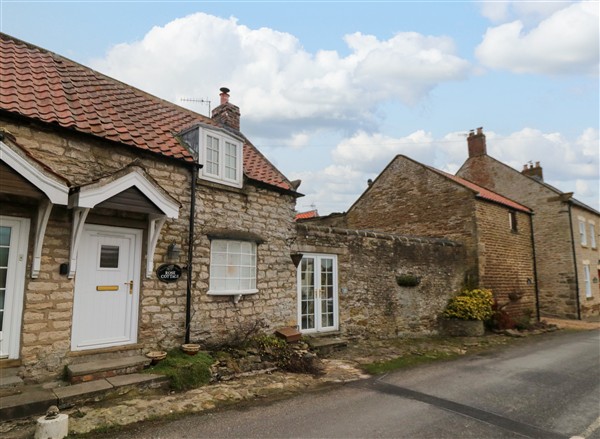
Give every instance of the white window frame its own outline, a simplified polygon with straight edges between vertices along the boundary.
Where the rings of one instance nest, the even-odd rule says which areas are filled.
[[[241,141],[220,131],[201,128],[199,131],[199,163],[204,165],[200,172],[200,178],[206,180],[231,186],[241,188],[243,184],[243,145]],[[207,165],[209,137],[215,139],[218,143],[218,152],[217,173],[210,173]],[[228,166],[226,162],[227,148],[228,144],[234,146],[236,154],[235,177],[231,178],[226,176]]]
[[[585,292],[586,298],[592,298],[591,277],[590,269],[590,265],[588,264],[584,264],[584,272]]]
[[[589,223],[590,233],[590,242],[592,250],[597,248],[596,234],[595,227],[595,223],[591,222]]]
[[[211,255],[209,271],[209,295],[229,295],[238,296],[258,293],[257,284],[257,264],[258,255],[256,242],[243,240],[225,239],[213,239],[211,242]],[[227,283],[227,277],[220,276],[216,273],[218,268],[223,268],[227,271],[230,269],[238,268],[238,275],[230,279],[235,280],[251,280],[249,288],[240,288],[234,289],[223,288],[216,286],[216,280],[223,280]],[[253,264],[242,264],[242,257],[249,254],[243,252],[241,247],[251,245],[254,260]],[[230,255],[234,256],[240,255],[240,264],[234,264],[230,263]],[[218,244],[228,244],[225,252],[217,251]],[[240,252],[230,252],[230,248],[235,246],[240,243]],[[254,275],[250,277],[243,275],[243,269],[249,269]],[[227,262],[217,263],[217,259],[225,254]]]
[[[579,226],[580,242],[582,246],[587,246],[586,226],[585,221],[580,219],[579,222]]]

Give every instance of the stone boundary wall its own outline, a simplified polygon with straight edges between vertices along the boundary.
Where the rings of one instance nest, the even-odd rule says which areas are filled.
[[[336,254],[338,259],[338,273],[340,329],[344,334],[352,336],[387,338],[405,335],[437,332],[438,316],[452,295],[463,287],[467,264],[464,246],[450,240],[407,236],[376,232],[296,224],[297,236],[293,249],[302,253]],[[420,278],[419,285],[412,287],[399,286],[395,277],[401,274],[410,274]]]

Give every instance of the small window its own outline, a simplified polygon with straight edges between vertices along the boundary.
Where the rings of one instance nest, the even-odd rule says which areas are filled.
[[[510,230],[514,232],[517,232],[517,215],[515,211],[510,211],[509,214],[509,222]]]
[[[242,157],[243,151],[241,142],[232,137],[218,131],[212,131],[204,128],[200,133],[201,143],[199,162],[203,164],[200,176],[204,179],[237,187],[242,187]]]
[[[117,246],[102,245],[100,252],[100,268],[119,268],[119,247]]]
[[[584,264],[584,274],[585,290],[586,298],[592,298],[592,294],[590,274],[590,266],[586,264],[585,266]]]
[[[586,223],[582,220],[579,221],[579,225],[580,241],[582,246],[586,246],[587,244],[586,229],[585,224]]]
[[[595,225],[590,223],[589,225],[590,229],[590,236],[591,248],[595,249],[597,246],[596,238]]]
[[[210,278],[209,294],[235,295],[256,293],[256,272],[257,246],[254,242],[230,240],[221,240],[212,240],[211,245]]]

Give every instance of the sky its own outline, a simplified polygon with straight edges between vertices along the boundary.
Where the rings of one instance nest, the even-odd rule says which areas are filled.
[[[596,209],[600,209],[599,192],[599,63],[599,1],[196,1],[38,1],[0,0],[0,31],[59,54],[147,92],[205,115],[219,103],[219,87],[230,88],[230,102],[241,107],[241,130],[290,180],[302,179],[299,191],[305,195],[297,201],[297,211],[318,210],[320,215],[346,211],[374,179],[398,153],[454,174],[467,158],[467,132],[482,126],[487,137],[488,154],[520,171],[526,163],[541,161],[545,181]]]

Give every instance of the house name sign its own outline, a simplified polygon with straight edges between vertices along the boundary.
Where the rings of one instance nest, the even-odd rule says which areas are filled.
[[[163,264],[157,268],[156,273],[159,280],[166,283],[170,283],[175,282],[181,277],[182,273],[182,269],[179,265],[171,264]]]

